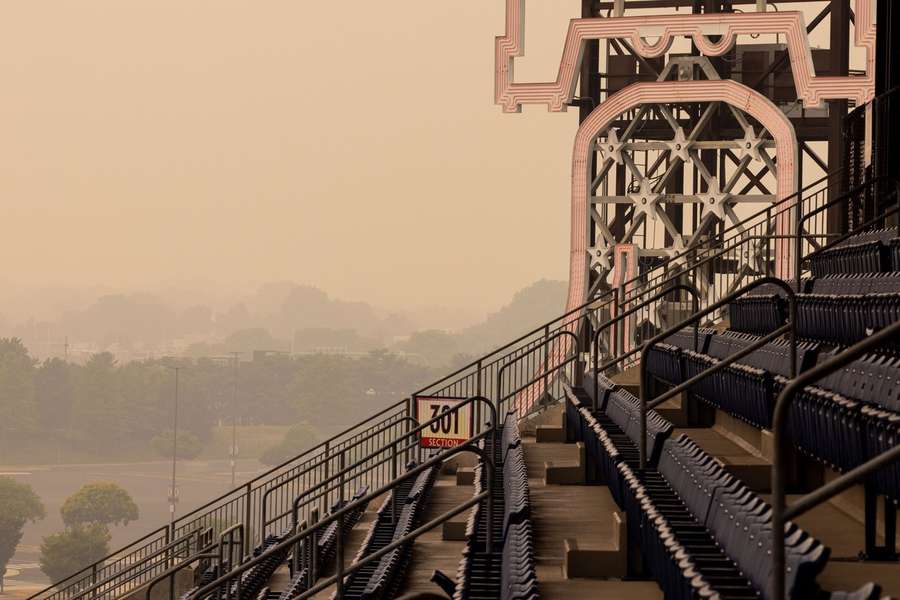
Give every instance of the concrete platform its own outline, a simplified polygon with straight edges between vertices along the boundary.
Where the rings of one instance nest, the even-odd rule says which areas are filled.
[[[455,580],[457,569],[466,543],[462,540],[449,540],[444,537],[444,528],[437,527],[421,535],[414,543],[405,579],[400,588],[400,595],[413,592],[441,593],[440,588],[430,580],[434,570],[440,570]],[[436,481],[426,504],[420,522],[425,523],[456,507],[472,497],[474,491],[472,487],[458,486],[455,477],[448,475],[440,475]],[[453,519],[462,523],[463,534],[465,527],[465,520],[468,516],[468,510]]]
[[[722,461],[730,473],[739,478],[754,491],[767,492],[771,486],[771,462],[739,439],[718,428],[676,428],[673,434],[673,438],[684,432],[705,451]]]
[[[796,523],[812,535],[831,548],[831,558],[824,571],[817,580],[824,589],[831,591],[849,591],[854,590],[871,581],[878,583],[882,586],[884,596],[900,599],[900,562],[860,561],[858,557],[864,546],[864,531],[861,523],[834,504],[826,503],[795,519]],[[798,496],[788,496],[788,504],[796,500]],[[883,537],[879,536],[879,543],[883,542]]]
[[[523,441],[533,510],[532,515],[539,593],[544,599],[607,598],[629,600],[662,598],[662,594],[655,582],[633,582],[598,578],[602,576],[614,577],[621,576],[621,569],[615,568],[616,573],[593,573],[594,577],[566,578],[565,569],[567,555],[567,538],[569,552],[575,547],[590,550],[611,549],[611,543],[619,538],[621,531],[614,518],[618,509],[606,486],[563,485],[545,485],[545,462],[563,463],[578,460],[579,451],[575,444],[553,443],[537,443],[533,437],[524,437]],[[585,574],[582,565],[578,565],[577,572]]]

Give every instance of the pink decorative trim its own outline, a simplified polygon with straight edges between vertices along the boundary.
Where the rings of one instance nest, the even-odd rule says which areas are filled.
[[[797,190],[797,143],[794,128],[783,112],[763,95],[733,80],[709,80],[705,81],[680,81],[640,83],[631,85],[611,96],[596,108],[580,126],[575,140],[571,176],[571,224],[570,284],[567,310],[572,310],[586,300],[589,264],[588,243],[590,222],[589,189],[592,142],[622,113],[646,103],[691,102],[722,102],[730,104],[751,115],[763,125],[774,138],[778,160],[777,181],[777,199],[785,199]],[[781,277],[789,278],[791,273],[790,244],[776,244],[776,273]],[[776,223],[777,234],[787,234],[791,232],[790,211],[782,211]]]
[[[619,38],[628,40],[640,55],[649,58],[664,55],[676,36],[690,36],[703,54],[710,56],[721,56],[734,45],[738,35],[759,34],[777,34],[785,36],[798,96],[806,107],[820,106],[826,99],[850,99],[861,105],[874,98],[875,29],[873,0],[856,0],[855,45],[866,50],[866,74],[862,76],[816,76],[803,13],[794,11],[785,12],[657,15],[609,18],[571,19],[557,77],[554,82],[517,83],[514,79],[514,58],[524,56],[524,0],[506,0],[506,34],[495,39],[495,101],[506,112],[519,112],[522,104],[546,104],[551,111],[565,111],[567,103],[573,98],[585,42],[589,40]],[[710,35],[723,36],[715,44],[709,40]],[[646,41],[647,36],[660,38],[652,45]]]
[[[690,102],[722,102],[730,104],[751,115],[770,132],[774,139],[778,158],[777,183],[777,198],[781,200],[794,194],[797,189],[797,174],[798,146],[793,125],[782,111],[763,95],[733,80],[709,80],[705,81],[685,81],[653,82],[633,84],[614,94],[596,108],[580,125],[574,143],[571,177],[571,226],[569,290],[566,311],[573,311],[587,300],[589,270],[590,266],[588,248],[590,220],[589,187],[591,178],[589,170],[593,141],[622,113],[647,103]],[[776,239],[776,276],[788,279],[792,277],[791,245],[787,239]],[[567,337],[553,344],[547,360],[548,372],[556,369],[568,356],[571,342]],[[543,383],[538,381],[517,396],[514,403],[522,415],[543,393]],[[786,236],[793,230],[793,211],[784,210],[776,218],[775,232]],[[577,330],[578,322],[574,321],[567,327],[573,332]]]

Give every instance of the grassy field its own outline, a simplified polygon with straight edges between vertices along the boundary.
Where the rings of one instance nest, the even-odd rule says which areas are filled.
[[[255,426],[237,426],[236,431],[237,443],[239,450],[239,457],[244,458],[258,458],[263,451],[280,442],[289,427],[285,426],[271,426],[257,425]],[[228,457],[232,439],[232,430],[231,426],[214,427],[209,441],[203,449],[199,458],[204,459],[211,459]]]

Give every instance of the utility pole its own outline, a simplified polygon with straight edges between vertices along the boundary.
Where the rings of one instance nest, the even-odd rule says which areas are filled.
[[[238,369],[239,359],[239,352],[233,351],[233,375],[232,414],[232,441],[230,455],[231,477],[231,483],[232,489],[235,485],[236,479],[236,461],[238,454],[238,449],[236,441],[237,402]]]
[[[174,530],[175,511],[179,495],[176,482],[177,448],[177,435],[178,419],[179,397],[179,372],[182,368],[178,366],[167,366],[167,368],[174,370],[175,376],[173,427],[172,471],[171,484],[168,497],[170,510],[170,527]]]

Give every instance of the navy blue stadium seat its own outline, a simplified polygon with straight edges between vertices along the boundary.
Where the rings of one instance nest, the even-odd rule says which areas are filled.
[[[683,435],[666,443],[657,469],[638,473],[624,462],[617,465],[626,484],[626,509],[629,532],[640,540],[645,566],[658,580],[667,598],[771,598],[772,559],[769,550],[771,543],[771,507],[725,471],[721,463],[701,450],[693,441]],[[786,583],[789,598],[816,598],[829,596],[820,590],[815,580],[824,567],[829,555],[829,549],[790,522],[784,532],[789,569]],[[839,591],[833,598],[877,598],[881,591],[876,584],[868,584],[850,596]]]

